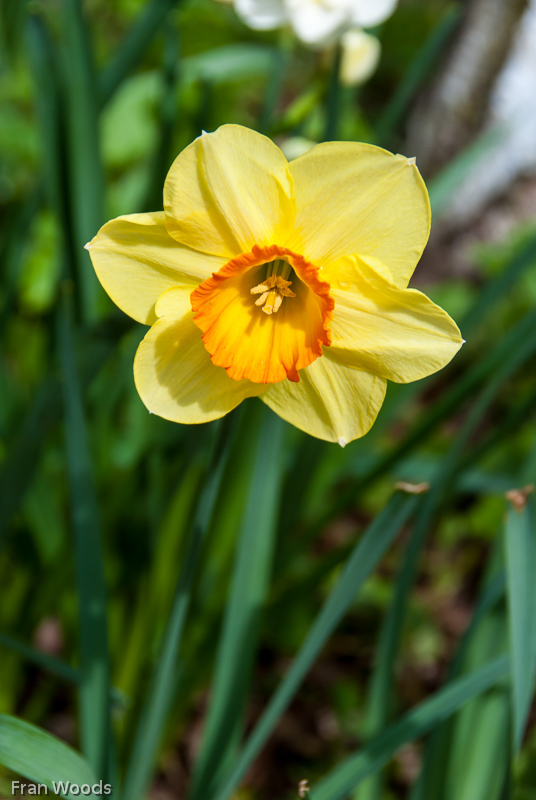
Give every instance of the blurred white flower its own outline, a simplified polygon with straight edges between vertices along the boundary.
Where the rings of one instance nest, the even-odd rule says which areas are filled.
[[[342,55],[340,69],[340,80],[344,85],[351,86],[363,83],[374,73],[379,63],[381,52],[381,45],[377,38],[359,29],[352,29],[345,32],[341,37]]]
[[[289,162],[303,155],[319,143],[303,137],[295,136],[288,138],[281,143],[280,148]]]
[[[388,18],[393,12],[399,0],[235,0],[235,9],[248,26],[255,29],[272,29],[289,23],[298,37],[306,44],[321,47],[331,44],[339,38],[343,32],[353,27],[368,28],[379,24]]]

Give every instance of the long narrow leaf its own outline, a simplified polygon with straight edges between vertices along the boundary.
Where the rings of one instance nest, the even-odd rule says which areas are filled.
[[[73,331],[66,302],[60,311],[58,331],[65,415],[68,475],[72,508],[76,578],[78,595],[80,666],[81,676],[80,695],[83,750],[97,775],[102,778],[108,752],[109,716],[109,665],[106,608],[106,598],[99,511],[94,483],[77,367],[73,347]]]
[[[104,182],[103,169],[100,153],[98,111],[95,81],[87,23],[85,19],[81,0],[63,0],[63,11],[61,18],[63,22],[65,49],[62,69],[65,92],[65,108],[67,139],[67,176],[69,184],[70,218],[72,222],[72,257],[75,261],[79,304],[83,319],[86,323],[95,321],[98,315],[99,284],[84,246],[96,233],[103,221],[104,207]]]
[[[425,541],[428,526],[416,525],[399,575],[397,579],[392,601],[380,633],[376,668],[373,675],[369,694],[366,737],[378,734],[385,726],[389,718],[393,701],[393,684],[395,663],[403,628],[410,591],[417,570],[418,560]],[[356,794],[356,800],[377,800],[381,797],[383,785],[383,775],[379,772],[361,787]]]
[[[265,599],[271,567],[282,478],[283,461],[281,454],[284,427],[280,419],[259,404],[252,405],[249,427],[252,432],[261,429],[255,444],[256,453],[249,479],[249,492],[242,522],[229,598],[226,610],[203,745],[194,776],[192,800],[201,800],[212,794],[221,768],[226,764],[241,732],[242,720],[256,645],[259,616]],[[248,457],[244,452],[241,461]]]
[[[386,720],[387,704],[391,673],[403,623],[406,602],[416,569],[416,560],[437,510],[454,479],[465,449],[474,431],[505,380],[529,358],[536,348],[536,338],[534,334],[521,344],[515,355],[503,363],[484,388],[471,410],[458,436],[442,462],[439,472],[426,499],[418,519],[407,561],[397,588],[396,602],[388,618],[382,637],[379,666],[376,672],[371,700],[372,723],[379,727]],[[381,791],[381,778],[378,776],[359,793],[360,798],[378,798]]]
[[[382,145],[389,144],[392,134],[418,90],[429,78],[430,72],[441,56],[447,43],[458,23],[461,13],[461,8],[455,5],[450,5],[444,15],[414,57],[393,96],[389,101],[376,126],[376,132],[378,140]]]
[[[513,749],[516,754],[521,746],[524,731],[534,692],[536,677],[536,526],[533,501],[529,501],[522,510],[509,509],[506,520],[505,541],[505,552],[507,571],[507,588],[512,666],[511,670],[513,713]]]
[[[200,496],[184,560],[179,575],[173,605],[164,635],[161,652],[153,672],[151,685],[143,708],[129,762],[124,787],[124,800],[140,800],[145,794],[148,787],[177,683],[178,660],[184,627],[190,603],[193,584],[202,545],[210,522],[224,467],[228,454],[232,429],[232,417],[228,416],[223,422],[219,438],[213,447],[207,462],[204,486]]]
[[[89,765],[80,755],[54,736],[20,719],[5,715],[0,715],[0,763],[9,769],[39,784],[44,784],[54,793],[54,782],[71,783],[77,787],[87,785],[93,787],[96,783],[96,777]],[[73,793],[69,792],[61,795],[69,800],[81,797],[80,792],[75,789]]]
[[[51,656],[29,645],[19,641],[5,634],[0,633],[0,645],[16,652],[25,659],[35,664],[47,672],[60,678],[69,683],[78,684],[81,678],[79,670],[78,670],[61,660]],[[123,692],[117,688],[111,687],[110,694],[110,699],[119,706],[127,707],[131,702],[129,697]]]
[[[101,105],[105,105],[123,81],[138,63],[151,41],[173,6],[177,4],[178,0],[153,0],[153,2],[146,5],[138,17],[111,61],[99,78],[99,101]]]
[[[481,168],[482,163],[488,154],[502,144],[506,137],[507,128],[497,125],[486,130],[451,161],[447,165],[429,184],[429,191],[431,208],[435,216],[439,216],[447,210],[462,180],[472,173]]]
[[[496,393],[505,379],[504,370],[508,376],[533,352],[534,340],[534,332],[536,328],[536,311],[531,311],[524,316],[496,345],[491,352],[446,393],[444,397],[439,399],[396,448],[379,457],[377,462],[357,484],[353,484],[346,492],[342,492],[323,514],[318,517],[312,525],[311,537],[319,530],[353,503],[357,494],[394,466],[400,459],[421,443],[434,428],[473,394],[478,387],[486,379],[493,381],[492,395]],[[532,251],[527,250],[519,263],[524,270],[530,263],[531,253],[533,257],[536,252],[536,238],[532,243]],[[498,381],[496,375],[503,376]],[[509,358],[512,352],[515,359]]]
[[[437,772],[431,775],[425,796],[437,796],[439,800],[499,800],[509,764],[509,751],[508,744],[510,707],[507,681],[496,686],[493,691],[474,699],[463,708],[452,721],[451,736],[446,748],[444,763],[436,764]],[[504,602],[498,604],[474,628],[460,668],[466,674],[471,674],[499,655],[508,646],[506,609]],[[495,570],[503,565],[492,565]],[[497,548],[498,556],[502,548]]]
[[[53,421],[57,420],[57,412],[59,389],[57,380],[49,375],[38,390],[18,436],[10,449],[0,474],[0,547],[3,541],[13,514],[19,507],[33,476],[35,467],[38,461],[43,441],[43,434],[49,430]]]
[[[448,756],[450,749],[452,726],[452,720],[448,720],[435,730],[428,743],[425,750],[421,772],[418,779],[412,789],[410,800],[425,800],[429,797],[434,797],[440,800],[444,794],[446,781],[444,774],[448,764]],[[467,652],[482,621],[489,612],[504,595],[505,587],[505,574],[501,572],[486,584],[468,628],[464,634],[448,673],[448,680],[452,681],[460,676]]]
[[[378,563],[397,534],[408,519],[415,506],[416,499],[397,493],[385,509],[374,521],[356,546],[331,594],[314,623],[294,662],[279,686],[245,746],[229,776],[215,796],[217,800],[228,800],[251,763],[263,746],[301,684],[304,678],[330,636],[354,600],[363,584]]]
[[[450,683],[430,699],[422,703],[384,731],[357,754],[349,758],[327,776],[311,793],[311,800],[341,800],[363,780],[386,764],[398,748],[421,737],[458,710],[466,703],[494,686],[508,674],[508,657],[502,656],[470,675]]]

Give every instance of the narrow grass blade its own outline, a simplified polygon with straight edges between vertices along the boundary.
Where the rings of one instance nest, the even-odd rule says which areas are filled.
[[[258,129],[261,133],[265,133],[269,130],[273,118],[278,106],[283,86],[283,82],[289,68],[294,40],[294,36],[289,36],[287,31],[283,30],[280,34],[279,45],[278,49],[274,52],[272,69],[270,71],[263,104],[262,106]]]
[[[79,672],[75,669],[67,664],[44,653],[30,646],[18,641],[7,635],[0,633],[0,644],[8,648],[13,650],[32,662],[36,664],[52,674],[57,676],[68,682],[76,684],[79,680]]]
[[[417,570],[419,557],[425,542],[428,527],[421,524],[415,527],[395,588],[392,601],[380,633],[377,658],[377,665],[374,671],[368,696],[368,704],[366,724],[366,734],[367,738],[377,735],[385,726],[392,712],[394,698],[393,693],[394,670],[402,633],[410,593]],[[383,774],[378,772],[359,788],[355,796],[356,800],[381,800],[383,789]]]
[[[533,353],[536,348],[536,338],[533,333],[519,348],[515,355],[504,361],[479,396],[465,422],[460,433],[442,462],[441,467],[430,492],[426,498],[419,516],[407,559],[397,587],[396,599],[382,634],[379,657],[379,665],[374,678],[370,711],[372,723],[377,725],[377,731],[386,720],[393,666],[400,639],[406,603],[416,570],[418,556],[432,521],[457,472],[466,446],[487,409],[504,383]],[[361,800],[379,798],[382,784],[380,776],[376,776],[358,795]]]
[[[476,329],[489,312],[501,301],[516,282],[534,263],[536,256],[536,235],[530,237],[521,250],[499,274],[486,284],[480,292],[477,301],[462,320],[459,326],[466,336]]]
[[[55,794],[54,782],[70,783],[79,786],[88,785],[92,788],[96,783],[96,776],[87,762],[76,752],[54,736],[20,719],[5,715],[0,715],[0,763],[9,769],[37,783],[45,785]],[[81,795],[77,791],[60,794],[69,800],[73,800]],[[92,794],[87,796],[96,797]]]
[[[83,751],[99,778],[104,776],[109,734],[109,670],[105,580],[100,538],[100,518],[93,478],[90,452],[73,345],[73,330],[66,301],[60,311],[58,333],[64,402],[68,476],[71,502],[79,621],[81,734]]]
[[[432,212],[437,218],[446,211],[459,186],[461,181],[466,179],[468,174],[481,167],[482,162],[488,154],[504,141],[507,130],[497,126],[484,131],[481,135],[447,165],[428,185]]]
[[[242,447],[247,450],[254,444],[254,457],[249,479],[249,489],[236,551],[234,569],[221,637],[202,748],[195,770],[192,791],[192,800],[201,800],[213,794],[218,777],[238,742],[257,642],[259,617],[264,603],[270,576],[282,479],[283,461],[281,454],[284,426],[279,418],[257,403],[250,404],[248,429],[260,432],[254,441]],[[248,453],[243,453],[241,459],[247,459]]]
[[[501,385],[535,350],[534,333],[536,326],[536,311],[531,311],[522,318],[496,345],[489,354],[478,363],[441,398],[433,406],[402,441],[392,450],[381,456],[362,479],[353,484],[348,491],[340,493],[336,500],[313,524],[311,536],[355,501],[356,495],[389,470],[416,446],[459,406],[473,394],[477,388],[486,378],[490,379],[491,397],[495,396]],[[528,248],[524,255],[521,268],[526,268],[530,263],[531,254]],[[474,428],[480,420],[474,415],[482,412],[481,406],[472,416]],[[532,244],[532,258],[536,250],[536,239]],[[492,399],[483,401],[487,407]]]
[[[447,768],[453,727],[452,720],[448,720],[435,730],[426,746],[421,772],[419,778],[412,788],[410,800],[425,800],[430,797],[442,800],[446,786],[445,772]],[[504,595],[505,587],[505,574],[501,572],[486,584],[468,628],[464,634],[448,673],[448,680],[452,681],[460,676],[467,653],[481,622]]]
[[[326,102],[326,126],[324,136],[324,141],[329,141],[336,140],[338,136],[341,108],[341,97],[343,93],[343,88],[340,81],[340,72],[342,57],[342,46],[337,44],[336,49],[332,55],[332,62],[331,73]]]
[[[45,191],[51,207],[55,210],[62,225],[68,225],[67,214],[67,201],[64,196],[63,185],[65,178],[63,161],[61,151],[63,142],[60,130],[61,121],[61,100],[57,70],[57,50],[45,22],[38,13],[28,14],[26,25],[26,46],[28,59],[35,87],[35,103],[45,156],[43,157],[41,166]]]
[[[504,412],[500,419],[489,432],[467,456],[466,460],[461,464],[464,471],[466,464],[476,463],[482,460],[487,453],[495,451],[533,417],[536,411],[536,391],[531,391],[520,397],[520,402],[511,404]],[[497,485],[495,493],[499,491],[505,492],[510,489],[515,481],[511,476],[505,480],[508,482],[504,484],[505,476],[501,479],[501,486]]]
[[[507,682],[501,682],[490,692],[473,700],[462,709],[452,721],[442,763],[436,763],[437,772],[429,775],[425,797],[434,796],[441,800],[499,800],[509,765],[509,750],[508,746],[510,709]],[[482,667],[508,647],[507,634],[507,622],[505,602],[495,604],[473,629],[460,662],[460,669],[467,674]],[[502,569],[502,547],[497,547],[495,555],[491,560],[490,574]]]
[[[0,248],[0,261],[4,278],[2,289],[3,294],[0,313],[0,337],[4,333],[8,320],[12,319],[15,312],[18,282],[32,224],[43,202],[43,191],[42,186],[38,185],[19,203],[15,205],[11,213],[7,213],[4,219],[5,229],[5,235]]]
[[[80,307],[83,320],[88,323],[95,321],[98,315],[99,284],[84,246],[96,233],[103,222],[104,208],[104,182],[103,169],[100,153],[98,114],[95,80],[87,23],[84,16],[81,0],[64,0],[61,14],[65,46],[62,75],[64,84],[67,143],[67,175],[69,183],[70,217],[72,224],[73,257],[76,265]]]
[[[45,432],[49,431],[52,421],[56,422],[59,390],[58,381],[49,376],[38,390],[18,436],[9,449],[0,474],[0,547],[4,540],[13,514],[19,508],[26,491],[32,479],[38,461]]]
[[[282,714],[296,693],[304,678],[330,636],[354,600],[363,584],[380,560],[415,508],[416,498],[397,493],[383,511],[369,527],[354,549],[335,587],[314,623],[294,662],[279,686],[245,746],[229,776],[216,795],[216,800],[227,800],[232,794],[252,762],[267,740]]]
[[[173,157],[171,153],[174,131],[178,116],[177,95],[180,76],[180,34],[176,24],[170,18],[164,27],[164,36],[163,59],[161,72],[162,76],[162,94],[159,111],[160,130],[158,144],[150,171],[149,185],[145,207],[149,209],[158,208],[162,205],[162,188]]]
[[[5,538],[13,515],[20,507],[38,466],[42,449],[47,436],[60,419],[62,409],[60,384],[55,376],[47,376],[40,386],[36,388],[32,403],[20,426],[20,431],[10,444],[0,471],[0,548]],[[114,347],[113,341],[90,342],[83,350],[81,361],[82,390],[96,374]]]
[[[28,0],[5,0],[0,6],[0,46],[2,50],[3,59],[15,61],[19,53],[19,46],[21,42],[25,16]]]
[[[45,671],[69,683],[75,684],[79,684],[81,678],[79,670],[72,667],[59,659],[52,657],[29,645],[19,641],[5,634],[0,633],[0,644],[16,652],[24,658],[41,668]],[[119,706],[123,707],[127,707],[131,705],[131,699],[123,692],[116,688],[111,687],[110,694],[110,699]]]
[[[152,641],[154,634],[155,620],[165,621],[172,603],[176,583],[177,567],[183,555],[183,547],[192,523],[201,475],[205,468],[204,459],[200,454],[192,457],[189,453],[183,464],[183,479],[171,499],[166,513],[158,526],[157,545],[150,568],[145,578],[140,582],[136,604],[131,610],[128,637],[122,649],[124,655],[118,676],[118,683],[127,694],[137,697],[141,692],[140,684],[146,673],[148,643]]]
[[[429,36],[415,56],[393,96],[389,101],[377,123],[376,128],[377,139],[382,146],[390,143],[393,132],[402,119],[413,98],[424,83],[429,79],[431,71],[443,53],[445,46],[457,25],[461,15],[461,8],[457,5],[451,5],[447,9],[443,17],[432,31]]]
[[[468,676],[457,680],[447,685],[429,700],[425,701],[402,717],[399,721],[391,725],[357,754],[349,758],[334,770],[315,787],[311,793],[311,800],[342,800],[363,780],[386,764],[398,748],[423,736],[462,707],[467,702],[493,687],[508,674],[508,657],[502,656]]]
[[[536,522],[534,511],[534,501],[531,498],[522,510],[509,509],[506,520],[505,537],[505,549],[510,637],[513,716],[513,751],[516,755],[520,749],[527,720],[533,698],[536,676]]]
[[[146,5],[138,17],[112,60],[99,77],[99,100],[101,107],[108,101],[123,81],[138,64],[151,41],[173,6],[177,4],[178,0],[153,0],[153,2]]]
[[[161,652],[154,669],[150,688],[141,715],[126,774],[123,795],[126,800],[140,800],[146,793],[167,720],[177,681],[178,660],[184,627],[190,603],[193,583],[195,578],[202,544],[208,528],[229,450],[231,433],[233,429],[232,416],[228,415],[221,424],[220,435],[208,457],[204,485],[198,500],[198,504],[184,560],[179,575],[173,605],[163,639]]]

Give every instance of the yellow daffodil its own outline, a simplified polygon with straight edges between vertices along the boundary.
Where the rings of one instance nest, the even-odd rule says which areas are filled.
[[[368,432],[383,402],[387,379],[401,383],[417,380],[444,367],[462,345],[459,330],[450,317],[422,293],[406,287],[429,235],[430,210],[427,192],[414,161],[370,145],[347,142],[320,143],[290,164],[272,140],[238,125],[226,125],[197,139],[176,158],[164,185],[164,211],[120,217],[107,223],[87,246],[100,281],[114,302],[135,320],[152,326],[139,347],[134,364],[135,385],[150,412],[180,423],[199,423],[222,417],[247,397],[258,396],[280,416],[313,436],[344,444]]]

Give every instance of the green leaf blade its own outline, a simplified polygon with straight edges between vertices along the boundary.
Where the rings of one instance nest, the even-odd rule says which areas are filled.
[[[397,749],[427,733],[473,698],[488,690],[508,674],[508,657],[502,656],[470,675],[452,682],[428,700],[422,703],[386,729],[356,755],[350,757],[329,774],[311,793],[311,800],[341,800],[364,779],[385,765]]]
[[[230,797],[252,762],[265,743],[328,639],[348,609],[366,580],[413,511],[416,499],[397,493],[383,511],[369,527],[354,549],[332,593],[314,622],[305,642],[288,672],[280,684],[255,729],[247,742],[234,767],[216,795],[216,800],[226,800]]]
[[[80,786],[87,784],[93,787],[97,782],[94,773],[85,759],[62,741],[37,727],[15,717],[0,714],[0,763],[9,769],[37,783],[45,785],[54,792],[53,782],[71,783]],[[71,792],[63,796],[71,800],[81,795]]]
[[[218,774],[236,745],[241,732],[243,711],[245,706],[258,634],[259,615],[265,601],[271,568],[282,479],[283,460],[281,456],[284,428],[282,421],[260,404],[250,404],[250,428],[252,432],[261,427],[256,446],[252,466],[249,476],[249,491],[243,515],[230,592],[226,609],[202,750],[196,765],[192,790],[192,800],[199,800],[213,793]],[[240,461],[248,454],[242,453]]]
[[[512,669],[513,739],[514,754],[519,752],[527,719],[533,697],[536,678],[536,531],[534,511],[534,502],[531,498],[522,510],[518,511],[513,508],[508,511],[505,528],[505,550],[507,578],[507,589]]]

